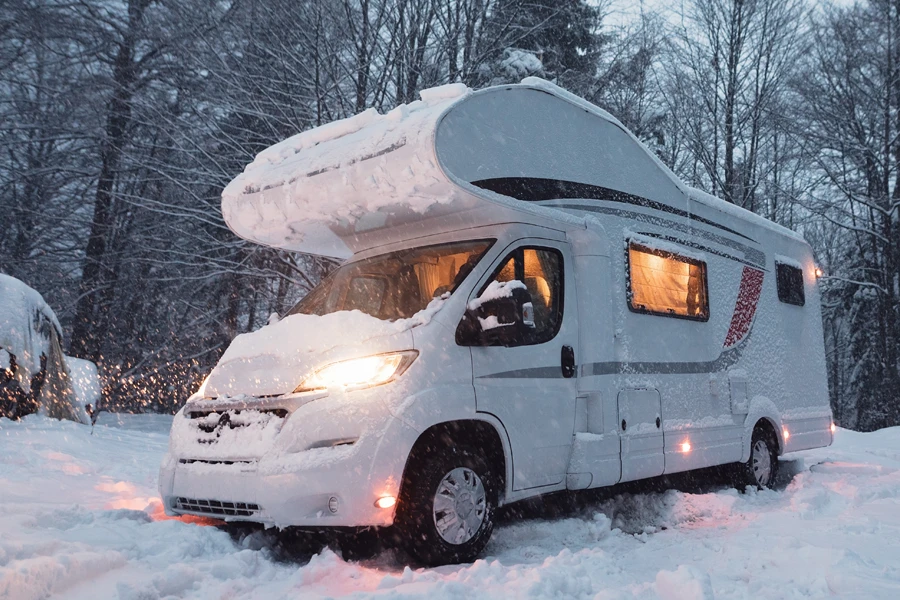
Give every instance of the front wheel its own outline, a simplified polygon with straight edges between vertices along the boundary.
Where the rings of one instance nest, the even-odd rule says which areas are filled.
[[[756,428],[751,441],[751,452],[748,462],[738,464],[736,483],[739,487],[755,486],[759,489],[772,488],[775,482],[779,465],[777,449],[778,449],[777,441],[772,433],[762,428]]]
[[[493,529],[493,517],[497,495],[495,484],[496,478],[486,460],[471,449],[460,447],[440,449],[440,455],[428,457],[413,466],[405,484],[398,507],[397,524],[407,550],[417,559],[428,566],[473,561],[487,544]]]

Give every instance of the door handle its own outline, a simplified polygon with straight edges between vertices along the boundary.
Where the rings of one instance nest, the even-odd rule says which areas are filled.
[[[575,376],[576,372],[575,352],[572,346],[564,345],[561,350],[561,364],[562,374],[564,378],[571,378]]]
[[[626,420],[623,419],[621,422],[621,426],[623,432],[624,431],[626,430]]]

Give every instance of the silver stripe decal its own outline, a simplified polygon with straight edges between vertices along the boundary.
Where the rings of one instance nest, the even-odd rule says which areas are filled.
[[[502,372],[486,375],[479,375],[475,379],[548,379],[563,378],[561,366],[552,366],[550,367],[535,367]]]
[[[721,372],[736,364],[742,355],[744,347],[752,334],[752,329],[747,334],[736,346],[722,351],[718,357],[711,361],[671,362],[621,362],[615,361],[587,363],[583,364],[581,370],[581,376],[620,374],[659,374],[663,375],[676,374],[699,374]]]
[[[589,363],[582,365],[582,376],[620,374],[698,374],[720,372],[735,364],[741,356],[736,347],[722,352],[718,358],[712,361],[682,362],[601,362]]]
[[[742,353],[743,340],[738,346],[725,350],[715,359],[711,361],[671,362],[620,362],[616,361],[588,363],[581,365],[581,376],[594,376],[618,374],[698,374],[720,372],[737,363]],[[520,369],[476,376],[476,379],[551,379],[562,378],[561,366],[539,367]]]

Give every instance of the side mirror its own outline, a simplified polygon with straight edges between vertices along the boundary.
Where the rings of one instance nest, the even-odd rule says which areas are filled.
[[[490,288],[476,301],[471,302],[456,332],[456,340],[459,345],[468,345],[509,346],[521,342],[527,332],[535,328],[534,309],[531,296],[522,284],[520,288],[509,286],[501,295],[489,294]]]

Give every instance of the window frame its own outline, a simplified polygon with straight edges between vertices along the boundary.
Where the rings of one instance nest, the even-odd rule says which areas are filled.
[[[775,272],[776,290],[778,298],[781,303],[799,307],[805,306],[805,279],[803,269],[791,264],[775,260]],[[782,269],[799,273],[799,302],[795,301],[790,293],[792,290],[783,290],[781,273]],[[788,282],[788,284],[793,285],[794,281]]]
[[[534,346],[548,343],[552,341],[559,335],[565,315],[565,253],[559,248],[536,244],[524,243],[501,255],[496,265],[472,297],[477,298],[481,296],[489,285],[494,281],[511,257],[515,257],[514,270],[514,278],[518,280],[521,274],[524,283],[524,251],[529,250],[553,252],[557,257],[559,265],[559,302],[558,318],[550,336],[540,340],[531,340],[520,343],[506,344],[482,343],[464,344],[473,347],[519,347]]]
[[[631,313],[665,317],[698,322],[708,322],[711,315],[711,305],[708,287],[708,265],[705,261],[669,251],[656,248],[646,242],[631,239],[627,239],[624,255],[626,284],[626,303]],[[703,290],[703,297],[705,301],[705,310],[703,314],[697,316],[657,311],[635,304],[631,273],[630,251],[632,247],[665,259],[674,259],[681,262],[700,267]]]

